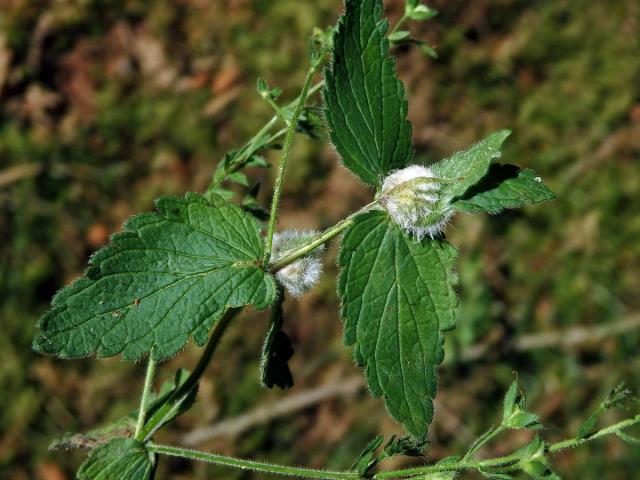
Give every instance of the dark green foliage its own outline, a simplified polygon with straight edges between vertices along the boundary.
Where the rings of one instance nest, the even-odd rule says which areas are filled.
[[[344,165],[359,176],[363,181],[377,188],[381,186],[383,178],[392,170],[406,166],[413,156],[412,128],[406,117],[408,108],[403,85],[397,78],[395,60],[388,55],[389,42],[385,36],[388,24],[386,20],[381,20],[382,0],[346,0],[346,14],[340,19],[334,38],[334,53],[331,66],[325,71],[326,85],[323,94],[326,104],[326,114],[332,141],[342,158]]]
[[[156,455],[148,452],[143,444],[132,439],[124,438],[115,438],[106,444],[93,450],[86,461],[82,465],[77,475],[78,480],[148,480],[153,478],[156,460]]]
[[[386,406],[392,416],[402,423],[407,431],[417,439],[424,439],[433,414],[432,400],[436,392],[435,366],[442,361],[442,331],[454,328],[457,299],[453,289],[457,278],[453,270],[457,252],[447,241],[417,241],[392,223],[384,212],[371,212],[357,217],[356,223],[344,234],[338,263],[342,268],[338,282],[338,291],[342,304],[341,313],[344,323],[344,337],[346,345],[355,345],[354,353],[357,363],[366,368],[367,382],[373,397],[384,396]]]
[[[52,303],[53,308],[39,321],[41,331],[34,341],[34,348],[39,352],[57,355],[64,358],[75,358],[93,355],[107,357],[121,354],[124,358],[132,360],[151,352],[155,360],[168,359],[182,349],[191,335],[198,345],[204,345],[211,327],[227,308],[252,304],[259,308],[266,308],[275,298],[275,281],[257,266],[262,254],[263,246],[258,225],[250,216],[215,195],[209,195],[208,200],[197,194],[187,194],[185,198],[165,197],[157,202],[158,213],[141,214],[130,219],[125,225],[122,232],[114,236],[111,243],[93,256],[84,277],[57,294]]]
[[[293,378],[288,363],[294,353],[291,340],[287,334],[282,330],[283,322],[283,316],[282,303],[284,300],[284,289],[280,288],[278,299],[272,308],[271,320],[263,346],[260,366],[262,386],[273,389],[274,385],[282,389],[291,388],[294,384]]]

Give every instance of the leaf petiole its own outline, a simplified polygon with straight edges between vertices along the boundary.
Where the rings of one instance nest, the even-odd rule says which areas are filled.
[[[233,319],[241,310],[241,308],[229,308],[215,325],[205,348],[201,355],[197,364],[187,379],[172,395],[168,397],[164,404],[159,407],[154,414],[146,423],[136,438],[140,438],[146,441],[150,439],[157,430],[166,424],[166,419],[171,418],[179,408],[182,398],[186,397],[190,392],[198,383],[202,375],[206,369],[225,331]]]
[[[296,130],[298,120],[302,112],[311,87],[313,79],[324,58],[323,54],[313,63],[309,69],[301,92],[294,111],[288,125],[284,142],[282,155],[279,164],[273,194],[267,233],[265,240],[265,246],[263,260],[263,266],[267,267],[271,256],[275,226],[278,214],[279,204],[282,191],[282,186],[291,149]]]
[[[142,431],[144,427],[150,393],[152,388],[155,371],[156,363],[153,359],[153,355],[151,353],[149,356],[143,389],[141,397],[137,421],[135,433],[135,440],[142,440]]]

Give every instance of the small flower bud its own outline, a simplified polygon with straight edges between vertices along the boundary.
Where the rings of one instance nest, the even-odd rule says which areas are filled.
[[[441,234],[452,214],[440,200],[440,191],[443,180],[436,177],[429,167],[413,165],[394,172],[384,179],[378,202],[388,213],[396,224],[419,239],[428,236],[433,238]]]
[[[276,278],[281,285],[294,297],[300,297],[316,285],[322,273],[322,264],[320,258],[321,253],[324,251],[324,245],[321,245],[305,256],[284,267],[276,272]],[[271,258],[272,262],[279,260],[307,242],[318,233],[314,231],[301,232],[292,230],[286,230],[274,234],[273,241],[273,246]]]

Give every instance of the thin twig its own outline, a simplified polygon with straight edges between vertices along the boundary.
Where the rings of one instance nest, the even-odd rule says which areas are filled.
[[[640,314],[634,314],[618,321],[596,326],[577,326],[557,331],[522,335],[503,345],[499,349],[502,353],[515,352],[524,352],[546,348],[570,348],[589,343],[597,343],[607,338],[619,335],[634,330],[640,329]],[[489,351],[496,347],[495,342],[480,344],[468,348],[457,357],[444,363],[457,362],[471,362],[483,357]]]
[[[42,165],[38,163],[26,163],[13,166],[0,171],[0,188],[6,187],[18,181],[35,176],[42,170]]]

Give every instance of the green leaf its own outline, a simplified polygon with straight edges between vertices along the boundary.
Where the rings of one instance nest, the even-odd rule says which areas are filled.
[[[492,164],[484,178],[452,203],[453,207],[461,212],[475,213],[482,212],[497,213],[505,209],[552,200],[555,196],[532,170],[526,169],[521,169],[517,166],[505,164]]]
[[[488,469],[480,467],[478,470],[485,477],[491,480],[512,480],[515,478],[507,473],[503,473],[492,471]]]
[[[430,19],[434,17],[438,14],[438,11],[430,8],[425,5],[421,5],[419,4],[412,8],[410,8],[408,3],[405,9],[407,17],[412,20],[418,21],[422,21]]]
[[[389,41],[393,43],[400,42],[409,38],[410,38],[411,33],[409,31],[401,30],[390,34],[389,35],[388,37]]]
[[[615,434],[621,439],[625,442],[631,445],[636,446],[640,446],[640,438],[635,437],[631,435],[625,433],[621,431],[616,431]]]
[[[366,445],[356,460],[351,467],[351,470],[357,472],[360,478],[372,478],[373,470],[376,467],[380,460],[379,454],[377,456],[376,450],[382,445],[384,438],[382,435],[378,435]]]
[[[441,332],[454,327],[457,301],[453,288],[457,280],[454,270],[457,250],[444,240],[415,240],[391,222],[385,212],[375,211],[359,216],[343,237],[339,261],[342,268],[338,283],[338,293],[342,303],[341,312],[344,324],[346,345],[355,345],[355,357],[358,364],[365,366],[368,385],[374,398],[384,395],[387,408],[392,416],[404,425],[405,429],[416,439],[424,439],[433,414],[432,399],[436,392],[435,366],[441,362],[443,357]]]
[[[386,457],[391,457],[401,455],[413,457],[420,457],[424,456],[423,451],[428,442],[426,439],[424,439],[417,441],[409,437],[397,437],[393,435],[384,447],[384,453]]]
[[[231,173],[227,176],[227,180],[241,185],[247,187],[249,186],[249,181],[248,177],[244,173],[237,171],[232,173]]]
[[[442,188],[442,196],[452,201],[458,197],[463,196],[468,189],[480,182],[487,173],[492,161],[501,157],[501,147],[506,138],[510,135],[510,130],[501,130],[488,136],[465,151],[458,152],[432,166],[432,170],[437,177],[448,179],[453,181]]]
[[[410,41],[418,46],[421,51],[425,56],[429,58],[434,59],[438,58],[438,54],[434,46],[425,41],[411,38]]]
[[[106,444],[92,450],[88,458],[81,466],[77,474],[78,480],[147,480],[153,478],[156,461],[155,455],[147,451],[144,444],[129,438],[114,438]]]
[[[39,320],[41,331],[34,340],[34,349],[38,352],[57,355],[63,358],[77,358],[92,355],[108,357],[120,354],[126,359],[134,360],[152,351],[157,362],[180,352],[191,335],[198,346],[206,343],[210,329],[229,307],[238,307],[251,304],[260,309],[267,307],[275,298],[276,286],[273,278],[258,267],[263,253],[263,243],[257,223],[250,215],[214,195],[208,200],[200,195],[189,193],[184,198],[166,197],[157,200],[157,212],[138,215],[126,222],[121,233],[114,235],[110,244],[93,255],[84,277],[64,289],[54,297],[51,310]]]
[[[261,97],[265,99],[269,99],[275,101],[282,93],[282,89],[277,87],[273,89],[269,88],[265,80],[260,77],[257,80],[257,90]]]
[[[539,422],[540,418],[539,416],[526,410],[526,398],[518,388],[517,381],[513,381],[504,398],[502,426],[511,429],[539,429],[543,427]]]
[[[279,294],[279,298],[272,307],[271,321],[263,347],[262,352],[260,365],[261,377],[261,382],[264,387],[271,388],[275,385],[282,389],[287,389],[294,385],[293,378],[288,363],[294,353],[291,340],[287,334],[282,330],[283,318],[283,313],[282,304],[284,300],[284,291],[281,287]]]
[[[632,392],[627,388],[624,382],[620,382],[616,387],[609,391],[606,398],[602,401],[598,407],[582,424],[578,433],[577,438],[583,439],[595,432],[598,421],[601,415],[605,412],[613,408],[621,407],[630,397]]]
[[[428,474],[424,477],[423,476],[423,480],[454,480],[456,477],[458,472],[454,471],[445,471],[441,472],[437,472]]]
[[[536,480],[560,480],[560,477],[551,470],[549,462],[546,456],[546,446],[544,441],[537,435],[531,442],[518,450],[516,454],[519,458],[518,466],[527,474],[532,478]]]
[[[146,414],[147,420],[155,416],[161,409],[163,413],[162,417],[154,429],[157,430],[174,420],[175,418],[189,410],[195,401],[198,390],[198,383],[196,383],[187,391],[178,395],[181,389],[189,377],[189,371],[185,369],[181,369],[176,372],[173,382],[164,382],[157,397],[153,399]]]
[[[388,54],[389,42],[385,35],[388,25],[387,20],[380,20],[383,8],[381,0],[346,0],[346,12],[339,21],[334,37],[333,61],[331,67],[325,70],[326,84],[323,93],[326,105],[326,115],[332,141],[343,160],[345,166],[360,177],[363,181],[377,188],[381,186],[383,178],[392,170],[405,167],[413,156],[412,127],[407,118],[407,104],[403,85],[397,78],[395,60]]]
[[[322,113],[322,109],[317,107],[305,107],[302,112],[298,120],[296,127],[296,132],[301,133],[313,139],[319,139],[323,136],[325,129]]]

